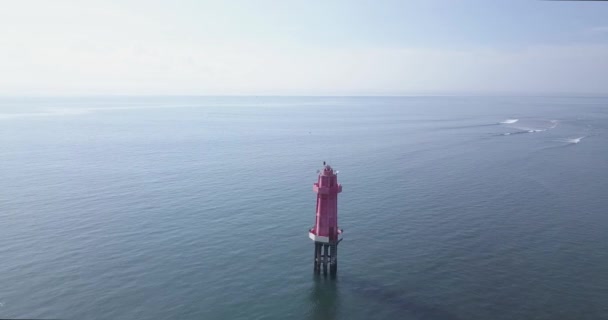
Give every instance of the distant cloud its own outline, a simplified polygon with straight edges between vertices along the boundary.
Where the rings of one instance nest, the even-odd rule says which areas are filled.
[[[37,46],[35,56],[19,55],[20,52],[33,52],[24,48],[0,52],[0,68],[3,72],[0,82],[4,94],[18,93],[69,94],[209,94],[359,95],[457,93],[473,94],[496,93],[597,93],[608,94],[608,45],[587,45],[533,46],[520,49],[506,49],[475,47],[447,50],[411,47],[395,48],[295,48],[244,44],[224,46],[175,46],[109,47],[104,52],[76,46]]]
[[[577,9],[581,22],[577,28],[562,41],[550,41],[563,32],[562,28],[553,28],[528,36],[522,33],[526,28],[540,32],[541,26],[576,16],[569,11],[538,21],[532,17],[544,17],[544,10],[531,10],[525,24],[514,23],[523,12],[516,6],[505,13],[489,4],[476,15],[460,4],[454,7],[463,10],[445,11],[445,17],[429,6],[425,11],[412,1],[396,1],[410,4],[412,10],[387,4],[372,17],[366,13],[374,6],[352,4],[347,6],[334,5],[332,10],[324,11],[326,1],[302,2],[300,9],[307,10],[305,15],[285,4],[281,12],[271,0],[264,5],[252,4],[246,8],[220,1],[183,1],[191,5],[176,5],[169,2],[147,2],[145,7],[134,2],[114,0],[84,2],[76,0],[36,1],[12,1],[0,11],[0,94],[208,94],[353,95],[475,93],[608,93],[608,24],[595,16],[604,16],[600,10]],[[407,20],[400,14],[415,11]],[[450,45],[441,39],[455,38]],[[525,5],[539,8],[545,4]],[[384,17],[394,10],[392,18]]]

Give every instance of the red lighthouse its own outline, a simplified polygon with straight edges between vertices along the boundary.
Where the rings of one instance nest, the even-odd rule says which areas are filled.
[[[342,191],[342,187],[337,180],[337,173],[328,165],[324,164],[324,168],[319,173],[318,180],[313,186],[313,190],[317,195],[316,218],[314,227],[309,230],[309,238],[314,241],[315,248],[314,259],[314,272],[319,273],[322,265],[323,273],[327,273],[327,265],[330,265],[330,274],[335,275],[337,271],[337,245],[342,239],[342,230],[338,228],[338,218],[337,195]]]

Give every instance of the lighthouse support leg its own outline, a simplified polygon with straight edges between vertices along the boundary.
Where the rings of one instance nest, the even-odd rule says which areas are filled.
[[[331,275],[336,275],[337,271],[337,244],[332,244],[330,247],[330,272]]]
[[[317,262],[318,246],[316,242],[314,244],[314,248],[313,265],[313,269],[316,273],[317,267]]]
[[[317,242],[314,243],[315,248],[314,265],[314,271],[315,273],[319,273],[320,271],[321,257],[322,259],[321,253],[322,255],[322,244]]]
[[[323,244],[323,256],[322,260],[323,274],[327,274],[327,268],[329,255],[328,253],[328,249],[329,249],[327,244]]]

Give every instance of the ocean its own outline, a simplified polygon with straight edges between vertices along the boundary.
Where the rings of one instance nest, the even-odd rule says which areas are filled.
[[[419,97],[0,97],[0,318],[135,319],[608,319],[608,97],[465,97]],[[306,232],[314,223],[315,197],[311,187],[324,160],[336,169],[344,191],[339,195],[339,225],[343,230],[337,279],[313,275],[313,245]]]

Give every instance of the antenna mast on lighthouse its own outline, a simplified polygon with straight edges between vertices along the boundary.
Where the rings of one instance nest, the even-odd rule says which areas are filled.
[[[323,162],[323,170],[319,171],[318,180],[313,186],[313,190],[317,195],[316,218],[314,227],[309,230],[309,238],[314,241],[314,272],[319,274],[322,267],[323,273],[326,274],[328,264],[331,275],[335,275],[337,271],[337,248],[338,244],[342,239],[342,230],[338,228],[338,217],[337,196],[342,190],[342,185],[338,184],[337,178],[337,174],[330,166]]]

